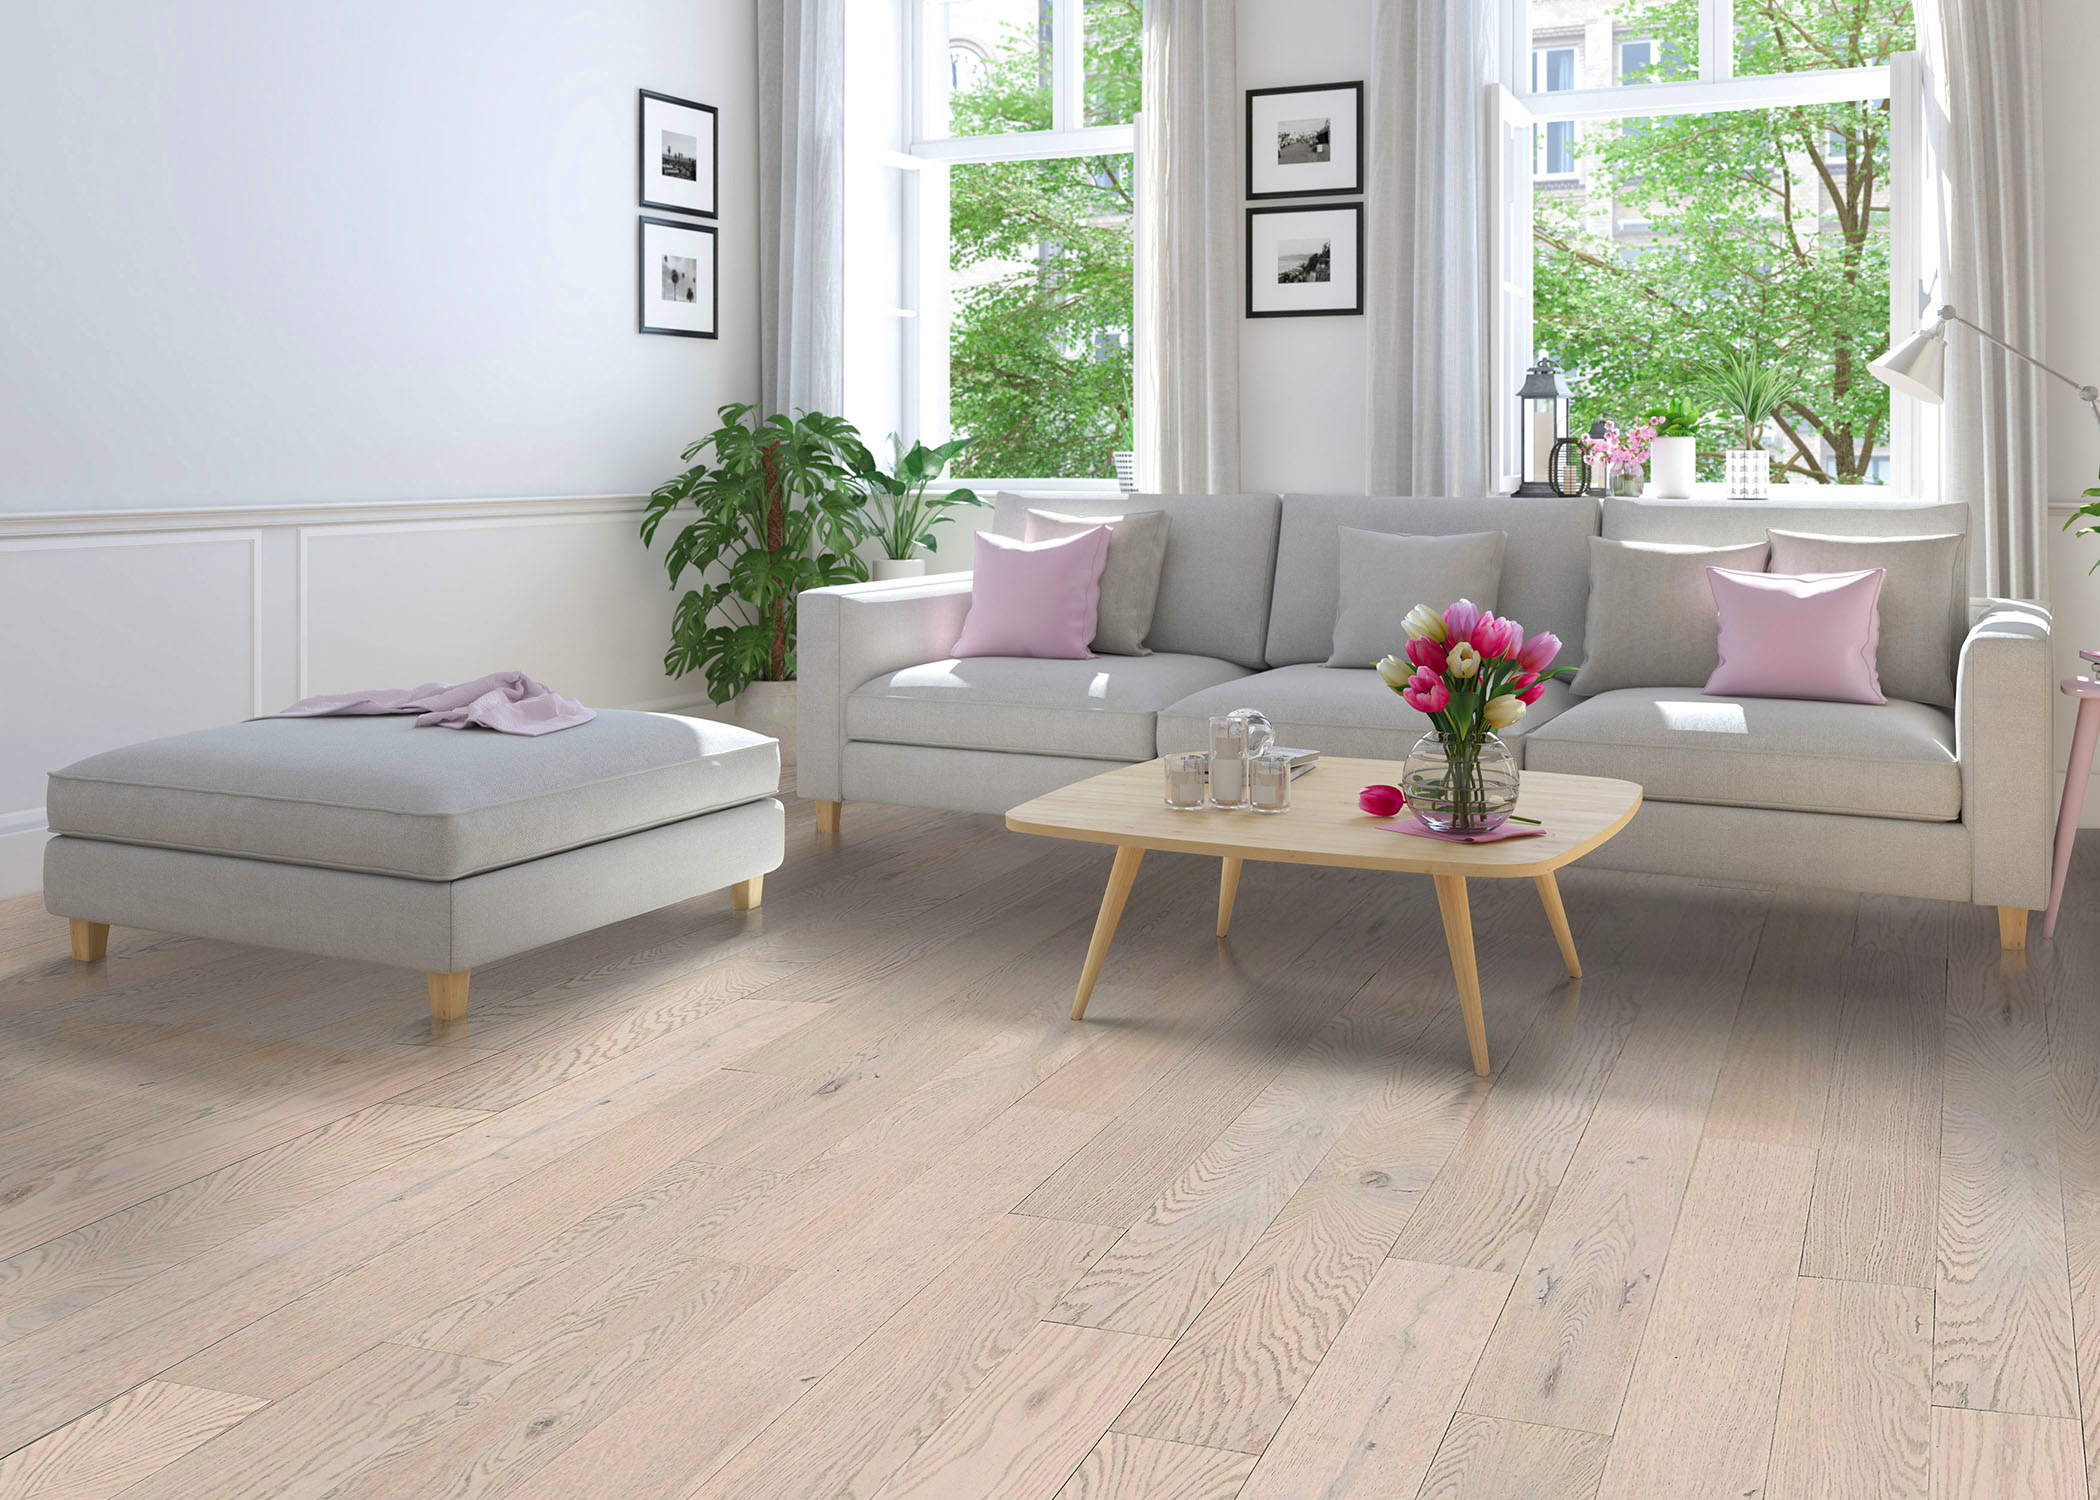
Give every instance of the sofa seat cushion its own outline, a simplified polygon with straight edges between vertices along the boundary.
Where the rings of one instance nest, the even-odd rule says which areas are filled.
[[[779,781],[779,743],[738,727],[668,714],[601,710],[591,722],[538,738],[415,726],[413,716],[258,720],[155,740],[90,757],[51,775],[47,817],[53,832],[89,838],[429,880],[452,880],[774,795]]]
[[[1318,750],[1329,755],[1399,760],[1431,726],[1427,717],[1407,706],[1374,671],[1303,664],[1274,669],[1191,695],[1160,714],[1158,753],[1206,749],[1209,717],[1244,707],[1258,709],[1270,719],[1280,745]],[[1576,700],[1562,682],[1555,679],[1519,724],[1502,734],[1522,764],[1524,738]]]
[[[1527,738],[1525,766],[1529,769],[1620,777],[1641,783],[1646,800],[1933,821],[1954,821],[1961,812],[1961,779],[1952,716],[1936,707],[1898,700],[1876,705],[1783,699],[1712,697],[1684,688],[1625,688],[1580,701]]]
[[[1126,762],[1152,759],[1158,711],[1203,688],[1246,677],[1244,669],[1226,660],[1158,651],[1148,656],[1067,660],[997,657],[940,660],[885,674],[862,685],[846,699],[845,729],[849,741],[1037,754]]]

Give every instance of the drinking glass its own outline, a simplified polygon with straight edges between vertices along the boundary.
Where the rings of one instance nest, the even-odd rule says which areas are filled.
[[[1291,756],[1279,753],[1264,753],[1250,759],[1247,769],[1249,805],[1253,811],[1260,813],[1281,813],[1289,811],[1291,784]]]
[[[1202,752],[1169,754],[1165,758],[1165,805],[1172,810],[1200,810],[1206,805],[1209,756]]]

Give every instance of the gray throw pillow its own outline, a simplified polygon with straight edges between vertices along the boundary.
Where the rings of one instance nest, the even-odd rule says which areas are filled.
[[[1678,687],[1701,690],[1719,664],[1717,610],[1706,569],[1713,567],[1763,572],[1769,547],[1765,542],[1726,548],[1705,548],[1671,544],[1623,542],[1590,537],[1590,586],[1585,629],[1585,659],[1571,686],[1577,695],[1591,695],[1627,687]]]
[[[1027,513],[1024,541],[1032,542],[1059,539],[1105,525],[1111,530],[1108,555],[1101,577],[1096,633],[1091,646],[1096,653],[1119,655],[1151,655],[1144,643],[1155,613],[1165,558],[1170,517],[1163,511],[1142,511],[1119,515],[1081,517],[1032,508]]]
[[[1882,688],[1887,697],[1953,708],[1957,657],[1967,629],[1966,537],[1956,534],[1892,538],[1868,538],[1771,531],[1769,572],[1788,574],[1852,572],[1879,567],[1887,570],[1878,605],[1881,625],[1876,664]]]
[[[1443,535],[1397,535],[1340,527],[1338,531],[1340,586],[1329,667],[1372,668],[1382,656],[1402,654],[1407,642],[1403,619],[1419,604],[1439,610],[1463,597],[1486,611],[1496,606],[1507,535],[1500,531]]]

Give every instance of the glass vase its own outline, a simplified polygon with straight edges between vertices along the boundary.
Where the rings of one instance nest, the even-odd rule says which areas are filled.
[[[1408,807],[1430,830],[1472,835],[1491,832],[1506,823],[1518,800],[1519,776],[1511,750],[1496,734],[1484,730],[1454,741],[1435,731],[1425,734],[1411,750],[1404,767],[1402,786]]]

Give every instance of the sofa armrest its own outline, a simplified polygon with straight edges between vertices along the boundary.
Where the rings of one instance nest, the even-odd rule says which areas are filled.
[[[1963,820],[1971,831],[1973,900],[1978,903],[2030,911],[2047,905],[2053,820],[2053,708],[2049,611],[2046,605],[2032,601],[1988,599],[1961,648],[1957,684],[1956,745],[1962,773]]]
[[[798,595],[797,692],[797,790],[802,797],[842,801],[841,766],[845,734],[845,700],[855,689],[880,674],[943,658],[959,636],[971,602],[972,574],[954,573],[910,579],[816,588]]]

